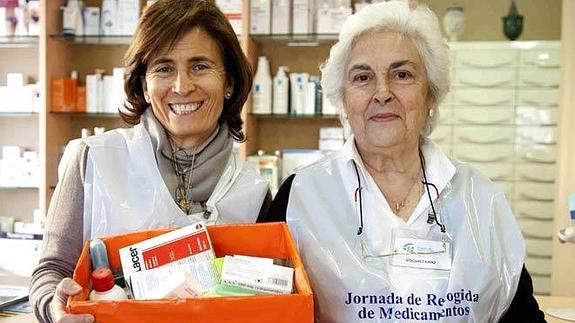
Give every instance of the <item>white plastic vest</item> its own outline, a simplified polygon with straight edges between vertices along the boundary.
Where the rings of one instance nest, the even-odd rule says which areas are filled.
[[[255,222],[258,216],[268,188],[267,182],[260,177],[255,169],[243,162],[236,156],[231,154],[224,171],[206,205],[210,214],[206,220],[203,213],[187,215],[177,206],[163,180],[156,162],[153,147],[148,133],[143,126],[137,125],[130,129],[117,129],[98,136],[89,137],[85,141],[89,147],[84,184],[84,240],[134,231],[184,226],[201,220],[208,224]]]
[[[287,212],[287,223],[296,241],[313,289],[316,322],[497,322],[508,308],[515,294],[524,261],[525,246],[521,233],[503,193],[485,177],[466,164],[455,163],[455,173],[441,193],[442,204],[436,206],[452,240],[453,250],[450,270],[420,269],[391,265],[389,257],[364,259],[358,234],[358,220],[354,192],[357,187],[357,178],[351,161],[343,150],[327,159],[296,174],[291,188]],[[440,231],[438,226],[427,224],[427,206],[406,223],[391,214],[388,206],[375,203],[374,192],[363,191],[364,235],[375,242],[371,245],[389,246],[393,228]],[[423,151],[427,161],[429,153],[443,154],[430,142],[428,148]],[[437,165],[435,169],[425,169],[429,173],[437,174],[450,165]],[[390,250],[381,250],[383,254]]]

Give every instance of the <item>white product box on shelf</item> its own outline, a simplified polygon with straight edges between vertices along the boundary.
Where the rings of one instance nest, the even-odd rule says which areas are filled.
[[[290,0],[272,0],[272,34],[287,34],[291,33],[291,15]]]
[[[292,33],[295,34],[309,34],[314,32],[313,16],[313,8],[314,0],[292,0],[292,7],[293,18]]]
[[[122,35],[133,35],[135,31],[138,21],[140,14],[140,0],[118,0],[118,20],[120,29],[119,33]]]
[[[250,3],[250,34],[256,35],[261,34],[267,35],[271,33],[271,0],[251,0]]]
[[[317,9],[317,26],[316,32],[319,34],[338,34],[346,18],[352,14],[352,10],[351,7],[339,7],[337,8],[323,7]]]
[[[84,30],[84,35],[100,35],[100,7],[83,7]]]
[[[242,34],[242,6],[243,8],[242,0],[215,0],[216,4],[224,14],[232,26],[236,34]]]

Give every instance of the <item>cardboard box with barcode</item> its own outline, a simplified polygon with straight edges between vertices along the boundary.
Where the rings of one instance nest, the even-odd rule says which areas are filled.
[[[80,294],[69,298],[66,310],[71,313],[90,313],[96,317],[96,321],[109,322],[187,322],[191,320],[199,322],[313,322],[313,298],[309,282],[294,242],[286,225],[282,223],[270,223],[268,224],[252,224],[209,226],[207,228],[213,251],[217,257],[240,255],[269,258],[288,259],[294,266],[294,293],[290,294],[241,296],[236,297],[201,298],[150,300],[90,301],[86,299],[89,292],[91,268],[89,254],[89,242],[85,245],[74,272],[74,279],[84,288]],[[119,268],[121,264],[119,250],[131,245],[173,230],[157,230],[126,234],[102,239],[108,250],[109,260],[111,268]]]

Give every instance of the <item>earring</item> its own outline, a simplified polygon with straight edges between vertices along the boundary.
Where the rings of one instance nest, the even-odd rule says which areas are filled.
[[[433,117],[435,113],[435,110],[433,109],[429,109],[428,112],[429,117]]]
[[[225,94],[225,98],[228,99],[230,99],[232,95],[233,94],[229,91],[228,90]]]

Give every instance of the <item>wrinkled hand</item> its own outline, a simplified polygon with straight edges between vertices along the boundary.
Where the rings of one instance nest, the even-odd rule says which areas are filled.
[[[68,297],[75,295],[81,292],[81,286],[73,280],[69,278],[65,278],[57,285],[55,294],[50,304],[50,312],[53,322],[58,323],[90,323],[94,322],[94,317],[89,314],[68,314],[65,309]]]

